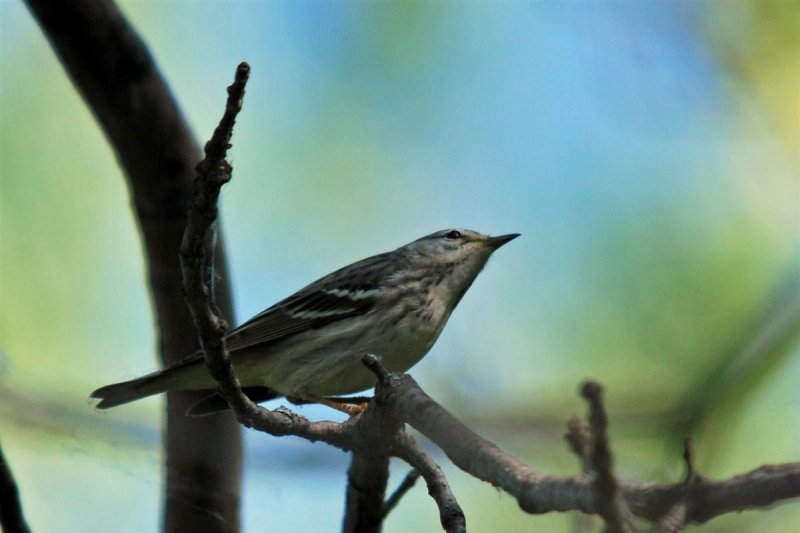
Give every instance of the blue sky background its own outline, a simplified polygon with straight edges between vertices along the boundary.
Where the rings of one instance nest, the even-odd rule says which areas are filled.
[[[782,301],[796,306],[798,263],[800,124],[797,10],[794,2],[722,2],[202,2],[121,2],[124,11],[146,40],[199,139],[209,137],[237,63],[246,59],[254,69],[233,141],[234,179],[223,192],[222,209],[239,322],[338,266],[396,247],[440,228],[466,227],[493,234],[520,232],[523,236],[498,253],[464,299],[430,355],[410,372],[436,398],[498,444],[546,471],[575,474],[577,467],[559,438],[567,417],[584,410],[575,393],[579,381],[590,376],[607,384],[620,472],[629,479],[679,479],[681,470],[674,429],[665,429],[670,408],[700,389],[715,390],[755,331],[778,322],[756,319]],[[2,0],[0,144],[1,195],[0,439],[18,478],[35,531],[157,530],[160,504],[159,399],[98,414],[85,399],[93,388],[152,370],[156,362],[152,319],[138,238],[125,185],[107,144],[22,3]],[[737,401],[721,394],[705,423],[694,430],[703,472],[725,477],[765,463],[798,460],[800,429],[785,424],[799,416],[796,328],[781,324],[788,338],[781,351],[756,354],[746,376],[732,381]],[[347,456],[322,446],[249,434],[244,517],[246,531],[338,530]],[[458,472],[441,458],[474,531],[567,529],[573,517],[524,515],[508,497]],[[703,531],[780,530],[800,518],[796,505],[712,521]],[[388,522],[387,531],[434,530],[439,522],[423,487],[416,488]],[[334,417],[327,409],[303,408],[308,416]],[[406,470],[397,464],[396,483]]]

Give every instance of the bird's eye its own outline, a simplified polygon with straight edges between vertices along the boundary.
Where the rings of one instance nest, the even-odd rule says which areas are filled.
[[[462,238],[462,233],[456,230],[452,230],[450,231],[443,236],[448,239],[455,240]]]

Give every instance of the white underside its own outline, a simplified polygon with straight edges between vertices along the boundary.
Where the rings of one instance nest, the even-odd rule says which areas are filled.
[[[381,357],[383,365],[391,372],[405,372],[418,362],[430,349],[438,337],[446,321],[446,306],[433,304],[431,320],[420,321],[414,313],[409,313],[395,325],[377,323],[374,331],[365,331],[359,324],[362,318],[341,320],[317,329],[309,330],[264,348],[255,347],[233,353],[232,358],[237,377],[243,386],[266,386],[286,396],[299,396],[307,394],[322,396],[334,396],[358,392],[374,387],[376,380],[375,375],[364,367],[362,359],[367,353]],[[208,388],[212,383],[203,365],[197,365],[178,378],[181,383],[175,388]]]

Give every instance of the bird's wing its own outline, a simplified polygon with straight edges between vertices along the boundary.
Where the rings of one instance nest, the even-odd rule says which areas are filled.
[[[262,344],[274,342],[309,329],[321,327],[335,321],[365,313],[371,308],[374,302],[370,300],[355,301],[351,299],[322,291],[316,291],[305,295],[298,300],[277,304],[261,313],[229,334],[227,338],[228,350],[234,351]]]
[[[381,292],[381,282],[390,272],[391,264],[385,253],[361,261],[326,276],[255,316],[231,332],[226,339],[229,351],[240,350],[258,345],[275,342],[310,329],[318,328],[339,320],[367,313],[374,305]]]

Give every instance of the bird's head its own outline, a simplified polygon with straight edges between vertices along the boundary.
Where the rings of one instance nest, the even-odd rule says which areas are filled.
[[[471,230],[461,229],[449,229],[430,234],[403,247],[406,256],[414,266],[425,269],[433,282],[443,288],[446,293],[452,295],[453,305],[457,304],[463,295],[483,268],[491,255],[502,246],[519,236],[518,233],[492,237]]]

